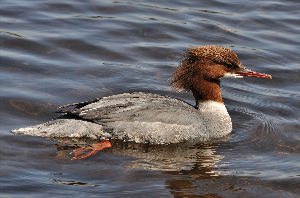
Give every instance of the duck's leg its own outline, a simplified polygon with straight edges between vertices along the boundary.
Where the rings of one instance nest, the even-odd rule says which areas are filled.
[[[90,146],[86,147],[81,147],[73,150],[73,155],[74,155],[72,159],[73,160],[83,159],[91,156],[95,154],[100,151],[104,150],[104,149],[112,147],[112,145],[110,141],[108,140],[104,140],[98,143],[95,143]]]

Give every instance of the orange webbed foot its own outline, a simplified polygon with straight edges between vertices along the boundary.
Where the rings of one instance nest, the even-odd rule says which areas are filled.
[[[91,146],[83,147],[78,148],[73,150],[73,155],[74,155],[72,159],[73,160],[83,159],[91,156],[95,154],[100,151],[104,150],[104,149],[112,147],[112,145],[110,141],[108,140],[103,140],[103,141],[96,143],[92,144]]]

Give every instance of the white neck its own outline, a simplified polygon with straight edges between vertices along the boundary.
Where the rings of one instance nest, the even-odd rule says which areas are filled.
[[[213,101],[207,101],[199,103],[198,111],[199,110],[203,116],[205,122],[206,122],[205,126],[207,126],[207,130],[211,135],[212,136],[216,138],[219,137],[224,136],[224,134],[229,134],[232,130],[232,124],[231,119],[224,104],[219,102]]]

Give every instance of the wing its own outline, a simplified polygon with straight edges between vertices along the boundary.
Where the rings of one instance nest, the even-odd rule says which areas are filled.
[[[90,121],[105,126],[107,123],[119,121],[128,122],[140,121],[153,122],[174,123],[181,124],[188,124],[192,123],[198,114],[194,107],[185,102],[175,98],[148,93],[138,92],[133,93],[128,93],[120,94],[93,100],[93,101],[86,102],[68,105],[61,107],[59,113],[65,113],[66,116],[72,116],[84,120]]]

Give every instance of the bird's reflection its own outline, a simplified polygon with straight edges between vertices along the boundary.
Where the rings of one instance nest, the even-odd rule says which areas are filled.
[[[112,147],[101,152],[110,153],[117,156],[127,156],[131,158],[130,162],[123,168],[134,169],[144,169],[165,172],[163,173],[172,176],[165,181],[165,185],[175,197],[221,197],[218,191],[222,192],[227,191],[236,191],[237,187],[231,181],[228,177],[224,176],[224,172],[219,171],[218,165],[222,163],[221,160],[225,157],[218,153],[218,148],[227,140],[199,143],[188,142],[179,144],[161,145],[135,144],[137,143],[118,141],[114,140],[112,143]],[[57,158],[70,160],[72,157],[70,152],[79,145],[93,144],[93,141],[85,140],[78,141],[74,144],[73,140],[60,141],[61,143],[57,145]]]
[[[109,152],[115,155],[123,155],[133,157],[131,163],[127,165],[127,168],[131,168],[166,171],[186,171],[201,170],[201,175],[213,176],[217,176],[218,172],[214,170],[215,165],[224,157],[216,152],[219,143],[199,143],[187,142],[178,144],[160,145],[139,144],[131,142],[127,142],[116,140],[111,140],[112,145],[113,146],[102,152]],[[100,144],[90,140],[83,140],[60,139],[57,145],[57,158],[62,159],[67,159],[72,158],[70,153],[79,147],[88,147],[91,145]]]

